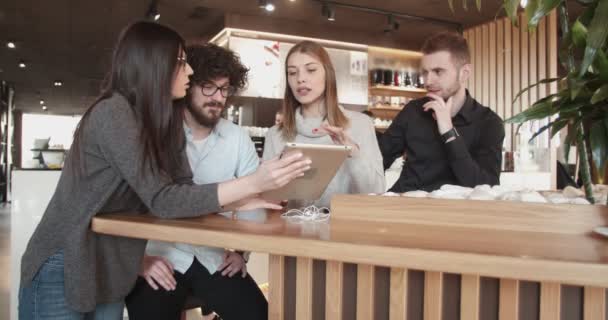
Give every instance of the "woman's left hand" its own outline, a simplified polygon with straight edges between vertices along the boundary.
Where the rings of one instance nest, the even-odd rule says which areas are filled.
[[[351,147],[350,155],[351,157],[359,152],[359,146],[350,136],[343,128],[339,127],[332,126],[324,122],[320,128],[316,129],[322,132],[326,132],[330,136],[332,140],[335,144],[343,145]]]

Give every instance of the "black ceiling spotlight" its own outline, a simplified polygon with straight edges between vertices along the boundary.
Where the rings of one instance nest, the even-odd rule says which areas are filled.
[[[322,5],[322,16],[326,18],[329,21],[335,21],[335,10],[334,8],[329,6],[325,1]]]
[[[160,14],[158,8],[158,0],[152,0],[149,5],[145,18],[148,20],[153,21],[159,21],[160,17]]]
[[[399,22],[396,21],[394,16],[392,15],[388,15],[387,22],[387,24],[384,29],[384,33],[390,33],[399,29]]]

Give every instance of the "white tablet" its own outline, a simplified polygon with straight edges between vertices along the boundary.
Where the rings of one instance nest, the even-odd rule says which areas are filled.
[[[313,144],[287,143],[281,155],[298,151],[302,153],[304,157],[311,160],[311,168],[305,172],[304,176],[297,178],[281,188],[269,191],[262,194],[263,198],[271,200],[315,200],[319,199],[350,152],[351,147],[342,145],[323,145]]]

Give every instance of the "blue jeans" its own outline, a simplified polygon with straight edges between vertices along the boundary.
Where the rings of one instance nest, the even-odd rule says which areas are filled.
[[[124,302],[97,305],[94,311],[86,313],[77,312],[68,307],[65,299],[64,288],[64,258],[61,250],[47,259],[29,286],[20,288],[19,297],[19,320],[40,320],[44,319],[63,320],[122,320],[124,306]]]

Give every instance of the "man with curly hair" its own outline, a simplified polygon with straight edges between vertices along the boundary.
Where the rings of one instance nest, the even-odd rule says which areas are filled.
[[[147,319],[174,320],[179,318],[188,296],[194,296],[203,302],[205,313],[213,311],[225,320],[236,319],[267,319],[268,308],[266,300],[254,280],[247,273],[245,253],[215,248],[157,241],[149,241],[137,284],[126,300],[130,320]],[[188,158],[193,174],[194,183],[201,184],[225,181],[253,173],[260,163],[253,143],[247,133],[240,127],[221,117],[227,98],[245,86],[248,69],[242,65],[237,55],[230,51],[212,44],[187,47],[188,61],[194,72],[190,79],[191,86],[182,106]]]

